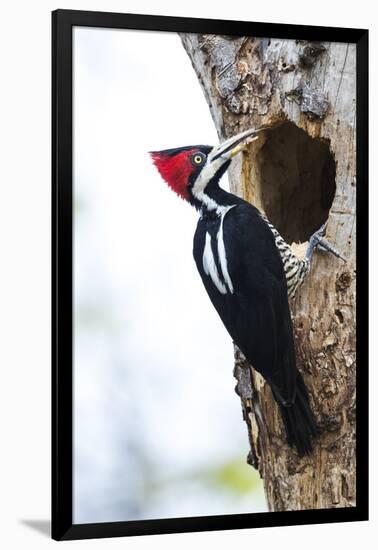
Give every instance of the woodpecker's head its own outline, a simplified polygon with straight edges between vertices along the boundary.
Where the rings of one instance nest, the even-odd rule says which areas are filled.
[[[199,207],[205,202],[211,187],[216,184],[227,169],[233,157],[243,150],[250,137],[259,132],[259,130],[247,130],[214,147],[202,145],[190,146],[150,152],[153,162],[163,178],[173,190],[182,198]]]

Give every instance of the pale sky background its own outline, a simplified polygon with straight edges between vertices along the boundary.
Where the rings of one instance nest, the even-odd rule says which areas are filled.
[[[218,140],[206,102],[190,62],[176,34],[87,28],[75,28],[74,33],[74,192],[75,202],[74,247],[74,523],[253,512],[266,510],[258,475],[244,463],[249,447],[239,399],[234,392],[232,343],[205,293],[192,256],[192,241],[198,213],[168,189],[151,163],[147,151],[198,143],[215,144]]]

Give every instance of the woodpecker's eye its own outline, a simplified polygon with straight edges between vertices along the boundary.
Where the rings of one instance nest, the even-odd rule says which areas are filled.
[[[199,165],[203,163],[205,158],[205,156],[203,153],[199,152],[200,153],[196,153],[192,156],[192,160],[195,165]]]

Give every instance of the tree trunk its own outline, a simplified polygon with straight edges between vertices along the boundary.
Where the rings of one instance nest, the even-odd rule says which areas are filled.
[[[232,191],[261,208],[288,243],[306,243],[312,233],[328,220],[326,238],[346,257],[346,263],[323,251],[315,252],[310,274],[291,302],[298,365],[304,376],[321,433],[311,456],[301,458],[286,444],[283,426],[269,387],[259,374],[252,371],[239,351],[235,351],[235,374],[250,443],[248,462],[258,469],[263,480],[269,509],[273,511],[355,506],[356,493],[355,474],[355,192],[356,149],[355,128],[356,54],[354,44],[314,43],[286,40],[192,34],[182,34],[181,38],[207,99],[220,140],[252,127],[269,127],[233,163],[230,169],[230,184]],[[292,244],[298,255],[307,247]]]

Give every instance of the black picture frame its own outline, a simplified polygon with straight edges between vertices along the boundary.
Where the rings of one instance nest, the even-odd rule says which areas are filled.
[[[368,520],[368,515],[368,113],[368,30],[216,20],[65,10],[57,10],[52,13],[52,538],[62,540],[212,530],[218,530]],[[72,406],[72,241],[73,235],[72,186],[72,31],[74,26],[203,33],[344,42],[356,43],[357,49],[357,296],[357,507],[301,511],[248,514],[86,524],[73,524],[72,513],[72,423],[73,419]]]

